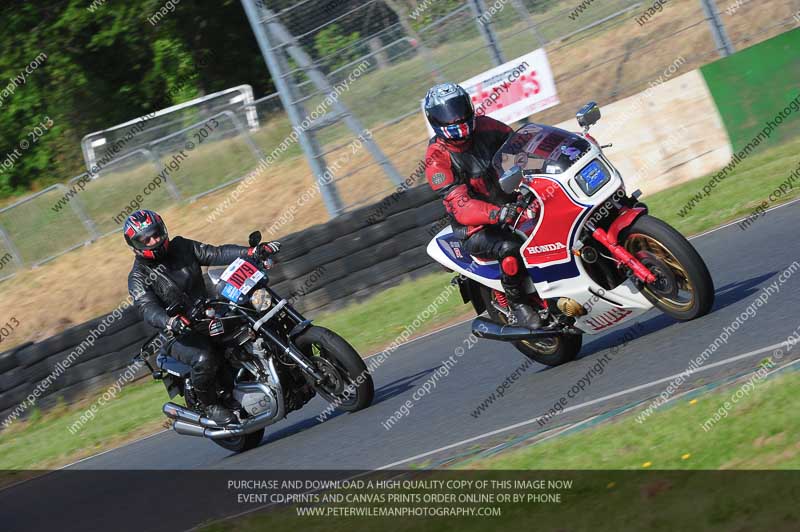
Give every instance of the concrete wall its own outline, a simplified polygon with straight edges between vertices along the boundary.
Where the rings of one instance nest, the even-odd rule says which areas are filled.
[[[662,83],[634,96],[606,105],[601,105],[602,118],[599,123],[591,128],[590,134],[602,144],[613,143],[613,147],[605,149],[606,154],[622,174],[628,190],[640,189],[645,193],[652,193],[713,172],[726,165],[733,155],[726,131],[711,94],[701,73],[696,70]],[[557,125],[561,128],[576,131],[580,129],[574,119]]]

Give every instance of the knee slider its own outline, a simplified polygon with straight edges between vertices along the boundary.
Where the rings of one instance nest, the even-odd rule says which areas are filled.
[[[519,263],[515,256],[507,256],[501,260],[501,267],[504,274],[511,276],[515,276],[519,271]]]

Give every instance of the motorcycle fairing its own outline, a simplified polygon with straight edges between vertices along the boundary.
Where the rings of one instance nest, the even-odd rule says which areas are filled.
[[[542,124],[529,123],[523,126],[510,136],[495,155],[492,163],[498,175],[501,175],[511,167],[517,165],[525,171],[540,173],[545,173],[549,171],[565,172],[579,161],[591,148],[589,142],[581,136],[566,130]]]
[[[437,242],[440,249],[448,258],[462,269],[471,271],[476,275],[485,279],[495,280],[499,280],[501,275],[499,264],[495,261],[476,260],[464,249],[461,241],[452,234],[452,230],[448,227],[448,233],[443,235],[441,231],[435,240]]]
[[[563,184],[556,179],[546,176],[537,175],[526,178],[525,183],[536,196],[540,206],[539,215],[533,228],[524,228],[528,238],[522,248],[522,259],[535,283],[546,282],[577,277],[579,273],[572,250],[577,233],[582,221],[589,213],[592,207],[575,201],[565,190]]]

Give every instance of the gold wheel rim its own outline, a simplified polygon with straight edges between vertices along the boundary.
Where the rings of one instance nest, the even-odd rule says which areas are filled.
[[[654,273],[663,277],[656,281],[664,283],[672,281],[674,285],[675,297],[669,297],[662,291],[657,291],[649,284],[644,286],[643,290],[659,301],[663,305],[673,310],[681,312],[690,310],[695,302],[695,290],[690,280],[685,268],[669,249],[653,237],[639,233],[629,235],[624,245],[628,251],[652,270],[652,266],[656,266]],[[668,268],[668,273],[661,270],[664,266]],[[672,277],[672,279],[665,279],[665,277]]]
[[[534,342],[527,340],[520,340],[519,343],[544,355],[550,355],[556,353],[559,347],[559,338],[545,338]],[[500,313],[500,319],[504,324],[508,324],[508,320],[504,313]],[[492,300],[496,302],[496,299],[494,293],[492,293]]]

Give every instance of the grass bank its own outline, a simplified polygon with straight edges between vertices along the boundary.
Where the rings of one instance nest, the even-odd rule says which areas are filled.
[[[597,469],[601,470],[684,469],[800,469],[800,425],[790,421],[796,418],[800,403],[797,390],[800,385],[800,375],[795,372],[763,381],[755,381],[755,387],[749,394],[738,399],[722,419],[706,430],[702,427],[736,393],[744,382],[733,384],[691,399],[677,399],[640,424],[632,414],[595,427],[490,458],[469,463],[463,467],[475,469]]]

